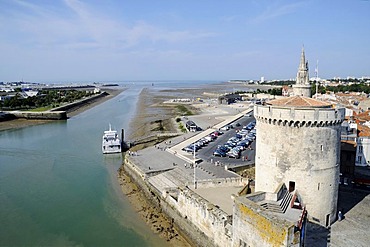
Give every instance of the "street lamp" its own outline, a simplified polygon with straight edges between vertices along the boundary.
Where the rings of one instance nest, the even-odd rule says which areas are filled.
[[[195,154],[195,143],[193,149],[194,149],[193,152],[193,161],[194,175],[194,189],[196,189],[196,169]]]

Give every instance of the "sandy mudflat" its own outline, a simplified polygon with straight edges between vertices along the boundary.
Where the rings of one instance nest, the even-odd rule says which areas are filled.
[[[67,114],[69,118],[77,115],[89,109],[110,99],[116,96],[121,93],[125,89],[114,89],[108,88],[110,89],[103,89],[103,91],[107,92],[109,95],[97,99],[79,107],[75,108],[71,111],[66,113]],[[34,120],[20,119],[17,119],[13,120],[0,122],[0,131],[5,130],[21,128],[36,125],[47,123],[51,121],[61,121],[59,120]]]
[[[47,123],[51,121],[57,121],[55,120],[36,120],[18,119],[14,119],[16,120],[12,120],[0,122],[0,131],[14,129],[26,127],[36,125]]]
[[[159,236],[169,242],[170,246],[183,247],[191,247],[192,245],[186,240],[186,236],[182,236],[173,225],[172,221],[168,219],[164,213],[162,213],[160,208],[154,206],[145,196],[140,189],[131,179],[125,172],[122,168],[118,172],[118,180],[121,186],[123,192],[127,197],[131,204],[134,209],[146,223],[150,226],[154,233],[159,234]]]

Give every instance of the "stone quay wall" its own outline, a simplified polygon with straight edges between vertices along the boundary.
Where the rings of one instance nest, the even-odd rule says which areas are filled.
[[[236,186],[240,186],[245,185],[248,183],[248,179],[240,177],[231,177],[229,178],[224,178],[210,179],[198,180],[196,181],[198,189],[199,188],[208,188],[221,187]]]
[[[170,190],[172,191],[165,191],[161,193],[147,181],[147,176],[134,164],[135,163],[126,156],[124,166],[125,171],[142,190],[148,200],[149,200],[155,205],[161,208],[166,215],[173,220],[174,225],[178,229],[197,246],[211,247],[215,245],[213,241],[200,230],[199,231],[198,227],[186,218],[178,211],[177,206],[178,201],[177,196],[178,191]]]
[[[7,113],[13,115],[17,118],[33,119],[52,120],[63,120],[67,119],[67,115],[65,111],[46,111],[40,112],[22,111],[12,111]]]
[[[208,246],[219,246],[226,247],[232,245],[232,216],[223,211],[216,206],[187,188],[179,189],[178,197],[176,201],[172,200],[172,202],[165,200],[172,205],[181,216],[185,220],[196,226],[197,230],[203,233],[210,243],[212,244]]]
[[[106,92],[101,92],[100,94],[92,96],[88,98],[83,99],[69,104],[54,108],[50,111],[68,111],[71,109],[87,104],[92,101],[93,101],[102,97],[104,97],[108,95]]]
[[[179,229],[198,246],[210,247],[217,246],[223,246],[227,247],[232,245],[232,216],[221,210],[216,206],[201,197],[187,188],[174,188],[164,191],[160,191],[148,182],[148,176],[141,171],[128,156],[126,156],[124,166],[125,170],[129,175],[142,190],[147,198],[154,204],[160,207],[167,216],[173,219],[175,226]]]

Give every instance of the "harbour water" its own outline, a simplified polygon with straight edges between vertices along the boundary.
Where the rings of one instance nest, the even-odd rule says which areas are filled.
[[[116,172],[122,162],[122,155],[102,155],[101,150],[101,140],[103,131],[108,128],[109,123],[118,130],[122,128],[128,129],[130,120],[135,112],[135,108],[142,85],[133,85],[116,97],[65,121],[59,121],[41,125],[0,132],[0,246],[166,246],[166,242],[153,233],[134,211],[120,190],[116,177]]]

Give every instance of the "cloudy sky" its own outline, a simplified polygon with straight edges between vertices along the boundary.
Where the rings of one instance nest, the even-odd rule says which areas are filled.
[[[28,81],[39,82],[80,81],[180,80],[206,80],[259,79],[262,75],[267,79],[281,79],[294,78],[298,67],[300,53],[303,44],[310,64],[311,76],[313,76],[317,60],[319,61],[319,74],[321,78],[356,76],[370,76],[370,0],[339,0],[327,1],[315,0],[293,1],[269,0],[120,0],[0,0],[0,81]]]

